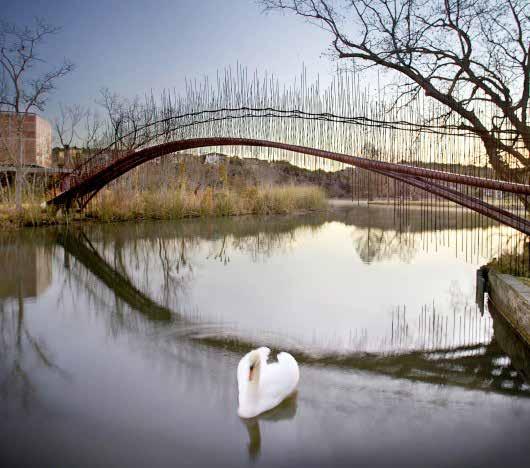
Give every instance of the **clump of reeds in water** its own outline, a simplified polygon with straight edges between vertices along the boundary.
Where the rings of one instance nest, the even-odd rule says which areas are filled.
[[[156,190],[132,191],[117,189],[111,189],[103,190],[91,203],[87,209],[86,215],[90,218],[108,222],[141,219],[177,219],[190,217],[211,216],[229,216],[249,214],[285,214],[303,210],[316,210],[324,208],[326,204],[326,196],[323,190],[317,187],[303,186],[274,186],[269,188],[247,187],[240,190],[230,189],[215,190],[210,187],[196,192],[192,191],[167,188]]]
[[[247,187],[241,190],[231,189],[216,190],[209,188],[195,192],[166,188],[138,191],[124,189],[120,187],[105,189],[92,200],[84,212],[78,213],[73,210],[67,216],[63,213],[58,213],[52,208],[43,206],[44,196],[25,198],[20,212],[13,203],[0,204],[0,230],[28,226],[39,226],[65,223],[69,220],[78,221],[89,219],[107,222],[147,219],[176,219],[206,216],[213,217],[252,214],[264,215],[269,214],[286,214],[304,210],[316,210],[324,208],[326,204],[326,196],[323,190],[317,187],[303,186],[274,186],[269,188]]]

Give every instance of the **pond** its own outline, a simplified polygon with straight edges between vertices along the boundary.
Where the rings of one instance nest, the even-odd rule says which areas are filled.
[[[467,215],[457,211],[432,225],[420,209],[397,220],[395,207],[351,206],[327,212],[300,215],[73,226],[68,229],[27,230],[0,235],[0,433],[2,466],[329,466],[527,466],[530,396],[528,351],[493,309],[476,305],[476,270],[510,242],[511,231],[492,224],[467,222]],[[301,377],[298,392],[276,409],[250,421],[238,418],[236,368],[244,352],[261,345],[291,352],[300,363]]]

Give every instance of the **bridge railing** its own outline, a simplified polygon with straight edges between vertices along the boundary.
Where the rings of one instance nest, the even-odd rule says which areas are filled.
[[[442,129],[434,125],[419,124],[405,120],[389,121],[373,118],[339,115],[325,112],[321,113],[305,112],[297,109],[285,110],[267,107],[263,108],[239,107],[187,112],[182,114],[166,116],[160,119],[148,121],[123,134],[75,167],[65,186],[71,187],[102,169],[102,156],[106,164],[110,164],[132,151],[154,144],[191,137],[207,136],[199,129],[193,131],[194,127],[209,128],[213,125],[226,124],[227,130],[220,132],[222,137],[234,133],[233,125],[234,121],[244,120],[251,123],[245,133],[247,138],[286,140],[280,136],[259,134],[254,126],[256,120],[283,120],[288,128],[285,136],[288,140],[292,140],[293,128],[293,121],[300,122],[303,127],[308,120],[320,124],[337,124],[335,136],[326,135],[321,143],[331,151],[353,154],[345,147],[344,142],[337,146],[337,140],[347,140],[353,136],[351,128],[374,128],[408,133],[421,132],[425,134],[444,135],[458,138],[467,137],[475,139],[476,135],[455,127],[446,127]],[[292,144],[302,144],[306,146],[316,146],[309,141],[300,143],[293,140]],[[242,133],[238,132],[237,137],[242,137]],[[117,150],[124,147],[128,150]],[[385,161],[387,156],[382,155]]]

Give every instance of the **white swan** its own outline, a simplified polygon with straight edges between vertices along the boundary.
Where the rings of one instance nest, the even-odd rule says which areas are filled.
[[[240,360],[237,371],[239,398],[238,415],[243,418],[252,418],[275,407],[295,391],[299,380],[299,367],[293,356],[285,352],[278,353],[277,362],[269,364],[267,362],[270,352],[270,348],[262,347],[248,353]]]

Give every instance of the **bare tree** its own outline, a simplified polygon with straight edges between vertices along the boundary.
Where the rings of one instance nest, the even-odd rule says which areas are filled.
[[[59,116],[54,118],[53,124],[54,126],[56,137],[60,146],[63,148],[64,162],[64,166],[68,168],[75,167],[76,163],[72,156],[70,147],[73,141],[79,139],[77,129],[85,116],[86,112],[82,106],[78,105],[65,106],[61,103],[59,106]]]
[[[59,104],[59,116],[54,119],[54,128],[58,139],[58,143],[64,148],[69,147],[75,139],[80,137],[76,129],[87,116],[87,112],[81,105],[64,106],[63,104]]]
[[[34,26],[21,28],[15,25],[5,22],[0,22],[0,111],[12,111],[16,117],[16,147],[18,154],[13,158],[16,166],[16,200],[17,210],[21,211],[21,191],[23,179],[22,169],[24,164],[24,156],[23,133],[24,121],[28,113],[35,110],[43,111],[50,93],[55,89],[56,80],[73,71],[74,65],[66,59],[59,65],[54,67],[47,71],[41,71],[45,63],[39,53],[39,49],[47,38],[58,33],[58,28],[47,24],[40,20],[36,20]]]
[[[100,90],[101,98],[96,102],[103,107],[106,113],[109,127],[107,130],[107,140],[112,143],[116,150],[129,150],[137,147],[145,143],[152,137],[149,125],[157,120],[157,106],[152,95],[146,96],[143,102],[137,95],[132,99],[128,99],[110,91],[107,87]]]
[[[126,122],[126,116],[127,112],[126,107],[126,102],[116,93],[111,92],[108,88],[103,88],[99,91],[101,96],[97,103],[102,106],[105,111],[110,129],[107,130],[107,140],[115,142],[118,146],[120,138],[124,133]]]
[[[330,51],[332,56],[361,70],[371,67],[378,67],[395,72],[402,80],[398,83],[398,94],[402,103],[422,92],[444,105],[447,111],[437,118],[442,126],[449,117],[456,118],[461,128],[478,136],[482,141],[490,163],[500,177],[528,183],[530,170],[530,128],[528,118],[530,87],[530,2],[526,0],[260,0],[267,10],[280,10],[293,12],[331,33]]]
[[[102,122],[97,112],[89,110],[87,110],[84,117],[83,140],[83,147],[89,150],[94,150],[98,148],[101,144],[101,138]]]

